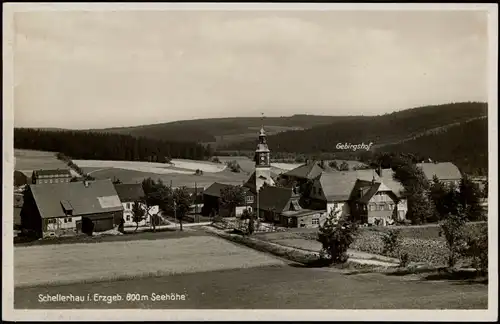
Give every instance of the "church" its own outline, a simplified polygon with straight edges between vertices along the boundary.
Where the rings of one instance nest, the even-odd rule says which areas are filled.
[[[254,158],[255,166],[255,170],[243,186],[247,188],[255,195],[261,190],[264,185],[274,186],[275,182],[272,176],[270,158],[270,151],[267,143],[265,131],[262,125],[259,135],[259,139],[255,153]]]

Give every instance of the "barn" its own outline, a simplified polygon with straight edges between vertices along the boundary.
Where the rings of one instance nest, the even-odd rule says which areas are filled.
[[[50,232],[58,233],[73,232],[97,232],[109,230],[118,225],[123,217],[123,207],[112,182],[108,180],[103,180],[61,183],[53,183],[33,184],[29,186],[21,214],[21,225],[23,229],[30,230],[40,237]]]

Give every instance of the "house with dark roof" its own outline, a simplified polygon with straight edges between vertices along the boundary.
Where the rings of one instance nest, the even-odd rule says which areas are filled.
[[[27,176],[22,172],[18,170],[15,170],[14,173],[13,177],[14,179],[14,188],[21,187],[27,185],[29,182],[28,176]]]
[[[300,227],[310,228],[319,227],[324,221],[326,217],[326,211],[306,209],[299,204],[300,196],[297,191],[292,188],[266,186],[261,189],[259,194],[258,211],[259,218],[267,222],[271,222],[282,226],[295,228]]]
[[[42,170],[34,170],[32,174],[32,184],[51,183],[67,183],[71,181],[72,175],[69,169],[44,169]]]
[[[255,200],[255,195],[246,187],[242,187],[245,193],[245,205],[241,206],[236,206],[236,211],[228,211],[221,207],[221,198],[223,190],[227,188],[235,187],[234,185],[215,182],[205,189],[203,193],[203,200],[202,215],[207,216],[213,216],[218,215],[225,216],[229,216],[233,214],[237,216],[243,213],[244,208],[250,211],[254,208]]]
[[[147,206],[142,202],[145,195],[143,188],[141,183],[133,183],[131,184],[114,184],[115,189],[121,202],[124,209],[123,216],[124,222],[124,226],[137,226],[135,225],[143,226],[151,224],[151,216],[159,214],[159,205],[151,206]],[[138,224],[134,222],[134,216],[133,211],[135,202],[138,203],[143,212],[143,219]]]
[[[396,194],[387,186],[382,182],[357,180],[350,197],[349,202],[349,206],[352,219],[361,223],[365,223],[377,225],[386,225],[391,224],[396,220],[403,220],[406,214],[406,210],[397,208],[400,200]]]
[[[116,190],[110,179],[102,180],[61,183],[47,183],[29,185],[21,213],[22,228],[33,231],[40,237],[49,232],[75,232],[106,231],[120,224],[123,214],[123,207]]]

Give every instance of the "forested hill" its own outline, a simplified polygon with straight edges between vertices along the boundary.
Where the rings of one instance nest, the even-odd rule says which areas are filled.
[[[229,143],[237,141],[256,138],[259,130],[262,124],[262,119],[258,117],[235,117],[233,118],[226,118],[204,119],[178,121],[166,123],[147,125],[128,127],[122,127],[102,129],[91,129],[87,131],[104,132],[140,136],[156,139],[164,139],[180,141],[188,141],[206,143]],[[274,134],[285,131],[307,129],[315,126],[328,124],[337,120],[343,120],[350,117],[319,116],[315,115],[294,115],[285,117],[265,117],[265,123],[270,134]]]
[[[428,134],[409,141],[403,142],[399,144],[390,145],[380,148],[380,151],[392,153],[411,153],[421,157],[430,157],[433,161],[442,162],[446,161],[453,162],[464,173],[482,175],[487,175],[488,165],[488,120],[485,118],[476,120],[447,128],[445,131]]]
[[[14,128],[14,148],[38,150],[56,152],[60,152],[74,159],[117,160],[161,162],[167,162],[169,158],[183,158],[188,159],[201,160],[209,157],[212,153],[210,149],[196,143],[176,142],[137,137],[126,135],[79,131],[56,131],[22,128]]]
[[[271,149],[276,152],[293,152],[311,154],[322,152],[332,152],[339,151],[336,147],[338,143],[350,143],[354,144],[371,142],[377,145],[396,143],[418,136],[430,130],[471,120],[483,116],[487,116],[487,103],[465,102],[415,108],[377,116],[354,117],[346,119],[339,119],[327,125],[323,125],[300,131],[290,131],[274,135],[268,137],[268,142]],[[255,140],[227,145],[226,150],[255,150]],[[470,140],[463,138],[458,138],[455,140]]]

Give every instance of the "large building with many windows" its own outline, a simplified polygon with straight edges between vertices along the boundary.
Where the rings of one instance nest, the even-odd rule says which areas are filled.
[[[67,183],[71,181],[72,175],[69,169],[53,169],[49,170],[34,170],[32,174],[32,184],[53,183]]]

